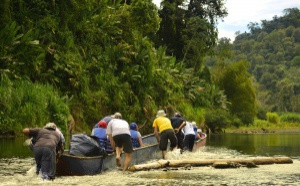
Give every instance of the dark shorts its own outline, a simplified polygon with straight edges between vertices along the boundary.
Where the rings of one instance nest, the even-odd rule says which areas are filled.
[[[176,135],[178,142],[178,148],[183,149],[184,149],[184,135],[180,130]]]
[[[114,141],[116,146],[120,148],[123,148],[123,151],[126,153],[131,153],[133,152],[133,148],[131,138],[131,136],[127,134],[122,134],[114,136],[113,137]]]
[[[185,148],[186,148],[190,151],[194,150],[193,149],[195,137],[195,135],[189,134],[190,135],[186,135],[184,140]]]
[[[162,131],[160,134],[160,138],[159,149],[163,151],[167,150],[168,142],[169,139],[170,141],[170,147],[173,148],[177,146],[177,139],[176,137],[173,129],[169,129],[169,130]]]

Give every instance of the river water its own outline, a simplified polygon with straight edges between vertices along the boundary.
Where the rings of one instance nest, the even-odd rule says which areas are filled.
[[[15,185],[112,185],[159,185],[163,186],[170,185],[300,185],[300,134],[224,134],[220,135],[213,135],[209,136],[205,147],[201,147],[198,151],[191,153],[187,152],[181,155],[179,151],[169,152],[166,159],[181,159],[198,158],[205,159],[228,158],[268,157],[287,156],[292,158],[293,164],[283,164],[261,165],[257,168],[248,168],[244,167],[224,169],[217,169],[210,166],[202,167],[188,167],[132,172],[124,172],[115,169],[93,176],[78,176],[58,177],[53,181],[43,181],[39,176],[35,175],[35,164],[30,151],[26,151],[28,147],[18,146],[20,142],[11,142],[17,146],[16,155],[10,157],[8,150],[12,151],[12,149],[7,141],[3,145],[3,140],[0,140],[1,153],[0,166],[0,185],[14,186]],[[159,152],[156,157],[148,162],[157,161],[161,155]]]

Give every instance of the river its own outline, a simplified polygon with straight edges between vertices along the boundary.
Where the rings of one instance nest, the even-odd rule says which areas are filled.
[[[117,169],[110,170],[98,175],[92,176],[78,176],[58,177],[53,181],[44,181],[39,177],[35,175],[35,167],[31,152],[27,151],[27,147],[22,146],[23,139],[0,140],[1,155],[0,164],[0,179],[1,177],[0,185],[14,186],[15,185],[98,185],[139,185],[143,186],[158,185],[164,186],[169,185],[300,185],[300,134],[288,134],[231,134],[213,135],[209,136],[205,147],[201,147],[197,152],[180,154],[179,151],[169,152],[166,159],[178,159],[201,158],[205,159],[226,158],[268,157],[287,156],[291,157],[294,163],[290,164],[259,165],[259,168],[248,168],[244,167],[225,169],[217,169],[209,166],[205,167],[191,167],[172,169],[164,169],[123,173]],[[161,155],[159,152],[156,159],[149,160],[149,162],[157,161]]]

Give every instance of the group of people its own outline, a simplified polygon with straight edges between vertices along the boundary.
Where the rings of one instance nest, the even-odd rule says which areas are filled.
[[[107,116],[100,120],[94,127],[92,131],[92,135],[96,136],[98,138],[101,145],[105,149],[108,154],[115,151],[116,155],[116,162],[117,166],[121,167],[121,154],[124,150],[125,156],[123,166],[123,171],[127,170],[129,165],[131,161],[131,154],[134,148],[137,148],[143,146],[143,142],[142,141],[140,132],[138,130],[138,125],[134,122],[129,125],[128,122],[123,119],[121,113],[117,112],[111,116]]]
[[[164,159],[167,152],[168,142],[169,140],[170,142],[170,149],[171,151],[177,147],[179,148],[181,153],[186,150],[191,151],[193,150],[193,148],[195,140],[197,140],[201,138],[199,134],[199,130],[196,125],[196,122],[191,122],[187,121],[182,117],[180,113],[175,113],[173,117],[170,118],[170,119],[166,117],[166,114],[164,110],[159,110],[157,113],[156,118],[153,123],[154,133],[159,144],[159,147],[162,152],[162,158]]]
[[[104,148],[107,153],[109,154],[113,152],[113,150],[111,144],[111,140],[106,132],[107,131],[107,127],[111,120],[114,119],[121,119],[121,114],[118,112],[111,116],[107,116],[102,119],[97,123],[95,125],[93,128],[91,135],[97,137],[100,143],[102,148]],[[143,146],[143,144],[140,132],[138,130],[138,125],[134,122],[133,122],[129,125],[129,129],[133,148],[138,148],[142,146]]]
[[[97,137],[102,148],[104,148],[108,154],[115,152],[116,156],[116,162],[117,166],[121,167],[121,153],[124,152],[125,156],[122,170],[124,171],[128,169],[131,161],[131,154],[135,148],[142,147],[143,144],[140,132],[138,130],[138,126],[134,121],[130,125],[127,121],[123,119],[121,113],[117,112],[113,115],[104,117],[93,128],[92,135]],[[27,128],[23,129],[23,133],[27,136],[33,139],[32,142],[31,149],[34,153],[34,157],[36,162],[36,170],[37,174],[41,173],[43,179],[53,180],[55,178],[56,168],[56,156],[59,152],[63,152],[65,140],[63,135],[54,123],[48,123],[42,128],[35,128],[31,129]],[[184,120],[180,113],[175,113],[173,117],[167,118],[164,110],[159,110],[153,123],[154,133],[159,144],[159,148],[162,152],[162,158],[164,159],[167,152],[168,144],[170,140],[170,151],[176,148],[180,148],[181,153],[186,150],[193,151],[194,141],[200,138],[195,122],[191,122]]]

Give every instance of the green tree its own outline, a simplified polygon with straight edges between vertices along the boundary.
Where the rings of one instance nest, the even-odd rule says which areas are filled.
[[[228,100],[231,104],[227,105],[232,115],[236,115],[243,123],[248,124],[253,123],[254,119],[256,115],[256,104],[254,88],[253,88],[251,80],[251,74],[247,70],[249,63],[245,61],[238,61],[240,62],[233,63],[227,66],[224,70],[220,77],[216,81],[220,88],[224,90]]]

